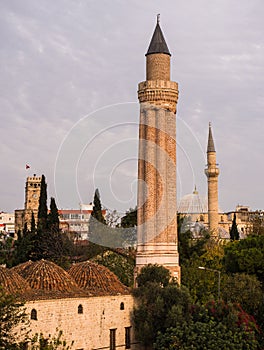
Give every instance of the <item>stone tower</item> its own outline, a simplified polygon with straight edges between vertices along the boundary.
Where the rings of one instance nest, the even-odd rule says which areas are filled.
[[[208,145],[207,148],[207,168],[205,169],[205,173],[207,177],[208,185],[208,212],[209,230],[212,236],[218,237],[218,183],[219,169],[216,162],[216,153],[212,133],[211,124],[209,123]]]
[[[180,280],[180,272],[178,251],[177,228],[176,183],[176,108],[178,97],[178,84],[170,80],[170,60],[171,56],[160,27],[158,15],[156,26],[146,56],[146,81],[139,83],[138,94],[140,105],[139,146],[138,175],[138,222],[136,268],[136,275],[144,265],[156,263],[162,265],[170,270],[173,276]]]
[[[38,210],[41,186],[41,177],[37,177],[34,173],[35,176],[27,177],[25,189],[25,200],[24,209],[15,210],[15,235],[17,235],[19,230],[22,232],[26,223],[29,230],[31,229],[32,212],[34,215],[35,223],[37,223]]]
[[[27,177],[26,185],[25,190],[25,209],[38,210],[39,204],[40,193],[41,185],[41,177],[37,177],[34,173],[34,176],[32,177]]]

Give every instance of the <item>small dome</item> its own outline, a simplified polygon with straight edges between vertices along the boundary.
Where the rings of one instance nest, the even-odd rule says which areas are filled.
[[[34,262],[27,262],[19,265],[14,268],[29,284],[32,289],[37,290],[54,293],[58,296],[72,296],[75,294],[79,294],[80,290],[75,282],[67,272],[53,262],[42,259],[42,260]],[[61,295],[66,293],[68,295]]]
[[[124,294],[128,294],[129,292],[128,288],[121,283],[118,279],[117,276],[104,266],[95,263],[90,261],[87,261],[73,264],[68,272],[74,279],[80,288],[81,288],[92,293],[95,293],[99,295],[109,295]]]
[[[0,286],[3,287],[4,291],[9,294],[16,295],[31,291],[31,289],[27,281],[16,272],[4,267],[0,267]]]
[[[33,263],[30,259],[29,261],[25,262],[11,268],[13,269],[10,270],[14,271],[24,278],[26,278],[27,274],[27,272],[30,267]]]
[[[207,199],[204,197],[200,196],[198,192],[195,187],[195,189],[192,194],[188,194],[181,198],[179,202],[178,208],[178,212],[184,214],[195,214],[206,213],[208,212],[208,208]]]

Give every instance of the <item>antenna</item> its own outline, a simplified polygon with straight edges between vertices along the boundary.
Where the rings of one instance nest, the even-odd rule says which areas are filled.
[[[157,14],[157,24],[159,24],[160,20],[160,14]]]

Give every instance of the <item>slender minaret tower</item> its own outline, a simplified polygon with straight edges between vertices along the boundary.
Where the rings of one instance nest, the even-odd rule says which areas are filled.
[[[156,27],[146,54],[146,81],[139,83],[138,94],[140,105],[139,148],[138,175],[138,222],[136,268],[136,275],[144,265],[157,263],[169,269],[174,277],[180,281],[180,272],[178,252],[177,227],[176,186],[176,106],[178,98],[178,84],[170,80],[170,53],[159,24],[159,16],[158,14]]]
[[[217,237],[218,235],[218,221],[219,223],[218,216],[218,181],[219,169],[216,162],[216,153],[212,134],[211,123],[209,123],[209,133],[208,137],[207,156],[207,168],[205,169],[205,173],[207,177],[208,181],[208,212],[209,230],[212,236]]]

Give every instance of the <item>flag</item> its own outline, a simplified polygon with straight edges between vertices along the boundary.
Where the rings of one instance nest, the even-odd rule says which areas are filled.
[[[30,168],[30,165],[26,164],[26,170]]]

